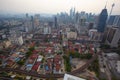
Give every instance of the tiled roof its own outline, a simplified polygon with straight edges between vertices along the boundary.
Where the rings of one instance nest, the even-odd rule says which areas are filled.
[[[40,62],[37,62],[33,65],[32,70],[35,70],[36,71],[40,65]]]

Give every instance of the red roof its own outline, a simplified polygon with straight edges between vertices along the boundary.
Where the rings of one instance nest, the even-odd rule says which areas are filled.
[[[58,71],[60,70],[60,64],[57,64],[55,67],[57,72]]]
[[[5,58],[5,56],[0,56],[0,60],[1,59]]]
[[[55,58],[60,58],[60,55],[56,55]]]
[[[94,52],[91,48],[89,51],[89,53],[94,54]]]
[[[30,59],[36,59],[38,56],[38,54],[32,54],[30,57]]]
[[[92,44],[90,44],[90,48],[93,48],[95,46]]]
[[[34,54],[40,52],[38,50],[34,50],[33,52]]]
[[[62,64],[59,63],[61,59],[60,56],[61,55],[56,55],[54,59],[55,66],[55,70],[58,71],[60,70],[60,65]]]
[[[82,49],[80,47],[79,49],[79,53],[82,53]]]
[[[35,42],[31,42],[33,43],[29,46],[34,46],[35,44]]]
[[[59,61],[59,59],[55,58],[54,61],[56,64],[60,64],[58,63]]]
[[[53,50],[51,49],[53,48],[49,47],[45,49],[48,53],[49,50]]]
[[[52,58],[48,58],[50,59],[46,59],[48,60],[46,61],[50,63],[54,61],[53,60]]]
[[[38,71],[37,70],[40,64],[40,62],[36,62],[32,68],[32,70]]]
[[[7,64],[11,66],[15,63],[11,60],[7,60]]]
[[[75,45],[75,48],[79,48],[80,46],[79,45]]]

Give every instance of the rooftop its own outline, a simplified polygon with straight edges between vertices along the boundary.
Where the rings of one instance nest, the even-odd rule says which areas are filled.
[[[64,80],[85,80],[87,79],[80,78],[72,75],[66,74],[64,76]]]

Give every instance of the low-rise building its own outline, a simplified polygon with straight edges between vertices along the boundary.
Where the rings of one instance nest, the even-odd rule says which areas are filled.
[[[111,60],[119,60],[119,55],[116,53],[106,53],[108,59]]]
[[[60,73],[61,71],[61,63],[62,65],[61,56],[60,55],[56,55],[54,58],[54,73]]]
[[[70,39],[77,39],[77,32],[67,32],[67,38]]]
[[[7,48],[11,45],[11,42],[9,41],[4,41],[4,47]]]

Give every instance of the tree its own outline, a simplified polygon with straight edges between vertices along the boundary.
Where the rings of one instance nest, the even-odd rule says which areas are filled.
[[[45,60],[43,56],[41,63],[42,61],[42,64]]]
[[[15,79],[20,80],[25,80],[21,77],[15,77]]]
[[[28,58],[32,53],[33,52],[30,51],[26,52],[26,57]]]
[[[43,53],[41,52],[38,53],[41,55],[43,55]]]
[[[87,59],[91,59],[92,58],[92,54],[89,53],[85,54],[81,54],[77,52],[69,52],[69,56],[73,56],[71,57],[76,58]]]
[[[118,80],[113,74],[112,79],[113,80]]]
[[[109,49],[110,47],[110,45],[106,44],[102,44],[101,43],[100,48],[105,49]]]
[[[22,66],[22,64],[23,66],[25,62],[22,60],[18,61],[17,63]]]
[[[92,54],[88,53],[89,54],[84,54],[86,55],[86,59],[91,59],[92,58]]]
[[[25,40],[25,43],[29,43],[29,41],[27,40]]]
[[[49,39],[45,38],[44,42],[45,40],[45,42],[49,42]]]
[[[30,47],[29,50],[30,51],[36,50],[35,49],[34,47]]]
[[[1,72],[0,75],[4,76],[8,76],[8,73],[6,72]]]
[[[98,59],[94,60],[93,63],[87,68],[91,71],[94,71],[95,72],[97,77],[99,77],[99,66]]]
[[[71,66],[70,62],[69,57],[68,57],[64,55],[63,57],[65,66],[65,70],[68,72],[71,72]]]

